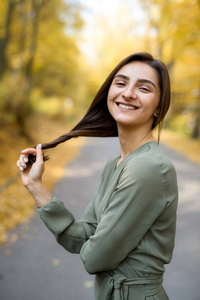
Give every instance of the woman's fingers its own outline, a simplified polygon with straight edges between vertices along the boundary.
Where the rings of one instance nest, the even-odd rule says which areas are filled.
[[[43,163],[44,162],[43,157],[43,153],[41,149],[41,144],[38,144],[36,148],[36,162],[39,163]]]
[[[27,163],[27,160],[25,155],[20,155],[20,156],[19,160],[21,164],[26,163]]]
[[[35,184],[36,183],[41,183],[42,181],[42,177],[45,168],[43,158],[43,154],[40,143],[36,148],[28,148],[22,151],[18,161],[17,162],[17,166],[21,172],[21,175],[22,181],[25,187],[31,186]],[[32,163],[29,159],[29,155],[33,155],[36,156],[36,160]]]
[[[28,148],[23,150],[22,149],[21,154],[18,161],[17,162],[17,166],[20,170],[21,171],[25,170],[27,168],[27,164],[29,161],[29,157],[28,159],[29,154],[37,155],[36,154],[36,149],[34,148]]]
[[[25,155],[33,154],[34,156],[36,153],[36,149],[34,148],[27,148],[21,151],[21,153]]]
[[[36,160],[37,164],[41,164],[40,165],[44,163],[43,154],[42,150],[41,149],[42,144],[38,144],[36,148],[28,148],[21,151],[22,154],[20,156],[18,161],[17,162],[17,166],[20,170],[21,171],[25,170],[27,168],[27,164],[29,161],[28,155],[29,156],[31,154],[36,156]],[[30,167],[29,165],[28,167]]]
[[[24,156],[25,155],[21,155],[18,161],[17,162],[17,167],[21,170],[19,171],[24,171],[22,170],[26,169],[27,165],[26,164],[27,162]]]
[[[22,170],[23,172],[24,168],[18,159],[17,164],[17,166],[21,172]]]

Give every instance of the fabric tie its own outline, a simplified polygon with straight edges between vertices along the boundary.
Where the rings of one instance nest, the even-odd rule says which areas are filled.
[[[150,296],[152,291],[154,293],[159,291],[161,285],[163,280],[163,276],[147,278],[137,278],[127,279],[124,275],[118,274],[113,275],[115,276],[108,276],[104,277],[101,287],[101,296],[100,294],[97,298],[97,300],[127,300],[128,298],[129,287],[132,287],[138,285],[146,285],[146,292],[147,292],[146,296]]]

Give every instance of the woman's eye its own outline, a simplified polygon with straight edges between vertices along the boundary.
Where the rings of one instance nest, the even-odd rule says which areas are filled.
[[[150,92],[149,88],[141,86],[140,89],[147,92]]]
[[[125,86],[125,83],[123,82],[116,82],[116,85],[119,86]]]

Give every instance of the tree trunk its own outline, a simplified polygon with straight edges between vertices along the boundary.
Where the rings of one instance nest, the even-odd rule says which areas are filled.
[[[20,106],[18,110],[17,115],[18,124],[20,125],[21,133],[25,136],[30,139],[30,137],[26,130],[25,121],[28,116],[31,112],[30,101],[30,97],[32,86],[32,68],[34,60],[36,50],[37,42],[38,24],[39,22],[39,12],[41,0],[31,0],[32,6],[31,17],[31,25],[30,44],[28,51],[29,52],[29,56],[28,60],[24,66],[22,66],[21,73],[22,71],[23,91],[23,95],[22,97],[23,101]],[[21,39],[21,45],[20,43],[21,51],[23,51],[24,45],[23,41]],[[22,36],[20,36],[25,38],[24,33],[22,28]],[[26,22],[26,16],[24,16],[24,22]]]
[[[6,58],[6,48],[8,44],[11,34],[10,29],[10,25],[12,20],[12,16],[14,7],[14,4],[12,0],[8,0],[8,5],[6,17],[5,24],[5,33],[4,37],[0,40],[0,78],[2,77],[6,68],[7,63]]]
[[[198,105],[197,106],[195,120],[193,129],[192,134],[192,138],[194,139],[198,139],[200,136],[200,97],[198,103]]]
[[[25,72],[25,74],[27,82],[27,89],[28,95],[29,95],[31,91],[32,77],[32,68],[36,51],[37,42],[37,38],[39,19],[40,1],[38,0],[32,0],[32,13],[34,14],[33,19],[32,26],[32,30],[30,46],[29,51],[29,59],[26,65]]]

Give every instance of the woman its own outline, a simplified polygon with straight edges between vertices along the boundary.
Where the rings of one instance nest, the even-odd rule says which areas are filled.
[[[70,252],[79,253],[87,272],[95,275],[95,299],[100,300],[116,299],[131,300],[142,300],[147,299],[164,300],[168,298],[162,286],[164,265],[171,261],[174,244],[177,202],[178,201],[176,173],[172,164],[160,149],[153,136],[153,129],[159,126],[158,141],[159,141],[162,121],[168,110],[170,102],[170,83],[168,73],[164,64],[147,53],[136,53],[124,59],[110,74],[96,96],[86,115],[74,129],[51,143],[23,150],[17,165],[21,171],[22,181],[37,203],[40,216],[49,230],[55,235],[57,242]],[[121,155],[110,159],[106,165],[103,172],[100,185],[92,200],[88,206],[81,220],[77,221],[60,200],[53,196],[45,187],[42,182],[42,175],[44,171],[44,162],[42,149],[51,148],[75,136],[118,136],[121,148]]]

